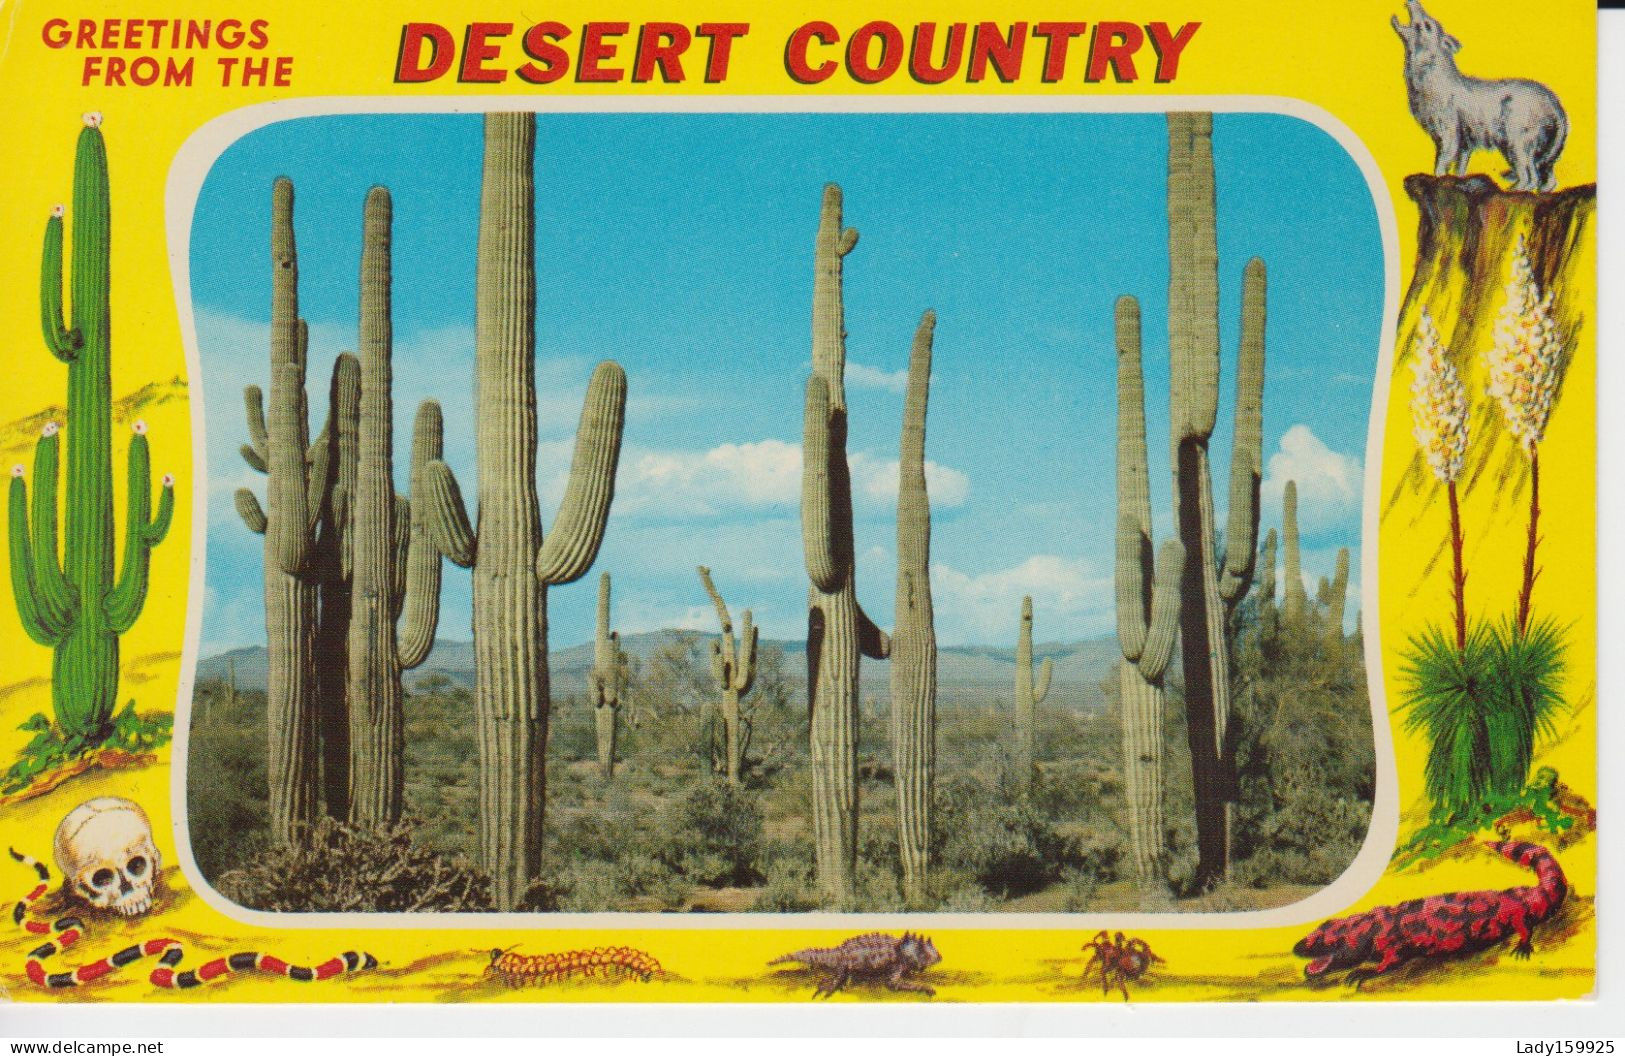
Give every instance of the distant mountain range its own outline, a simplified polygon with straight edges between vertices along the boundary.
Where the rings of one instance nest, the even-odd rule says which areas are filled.
[[[1052,690],[1048,699],[1052,706],[1095,712],[1105,706],[1100,684],[1113,672],[1120,655],[1115,636],[1070,643],[1043,643],[1034,646],[1035,663],[1048,657],[1054,666]],[[1015,647],[965,646],[941,648],[938,665],[939,700],[946,704],[1012,699],[1015,664]],[[199,680],[224,679],[233,667],[239,689],[265,689],[268,659],[263,646],[231,650],[202,660],[197,671]],[[474,684],[474,653],[472,643],[438,640],[424,665],[405,674],[407,688],[437,674],[469,688]],[[582,693],[594,650],[590,642],[550,653],[551,682],[557,695]],[[657,652],[694,632],[665,630],[623,636],[620,646],[646,670]],[[864,696],[889,696],[889,662],[865,660],[861,667]],[[785,655],[787,672],[795,682],[805,683],[805,641],[771,641],[764,639],[761,646],[777,646]],[[713,635],[698,634],[707,643]]]

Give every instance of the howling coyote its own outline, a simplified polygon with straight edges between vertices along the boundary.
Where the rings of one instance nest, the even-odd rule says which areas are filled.
[[[1543,84],[1525,79],[1483,80],[1461,74],[1453,56],[1463,45],[1424,10],[1419,0],[1408,0],[1409,26],[1392,17],[1391,22],[1406,50],[1405,76],[1411,112],[1436,144],[1435,175],[1464,174],[1475,149],[1498,149],[1511,169],[1503,177],[1513,181],[1513,191],[1550,191],[1557,185],[1552,171],[1565,142],[1568,120],[1555,94]]]

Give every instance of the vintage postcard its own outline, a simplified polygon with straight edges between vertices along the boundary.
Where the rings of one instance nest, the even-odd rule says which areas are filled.
[[[6,376],[0,388],[0,460],[9,471],[0,631],[0,988],[8,1002],[1067,1002],[1583,1001],[1597,988],[1596,13],[1590,3],[1430,0],[873,4],[852,0],[776,13],[724,4],[215,3],[9,4],[0,9]]]

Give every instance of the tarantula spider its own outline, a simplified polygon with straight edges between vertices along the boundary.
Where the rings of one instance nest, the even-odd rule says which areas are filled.
[[[1087,979],[1091,971],[1098,969],[1101,981],[1103,995],[1107,995],[1114,984],[1119,988],[1125,1001],[1129,1000],[1128,981],[1138,981],[1148,971],[1152,963],[1166,963],[1151,950],[1145,940],[1138,938],[1127,938],[1121,931],[1110,937],[1105,929],[1081,949],[1093,952],[1081,978]]]

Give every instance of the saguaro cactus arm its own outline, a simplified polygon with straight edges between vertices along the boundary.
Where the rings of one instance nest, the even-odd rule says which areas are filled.
[[[395,564],[402,581],[398,584],[403,620],[397,632],[398,661],[404,670],[420,666],[432,649],[438,621],[441,580],[441,554],[425,519],[430,464],[438,464],[443,451],[443,422],[441,409],[436,401],[426,400],[420,404],[414,425],[411,467],[412,501],[399,503],[397,530],[409,533]]]
[[[256,534],[263,534],[267,527],[267,518],[257,498],[249,488],[239,488],[234,494],[235,505],[239,515],[249,529]]]
[[[262,474],[268,471],[268,453],[269,443],[263,407],[263,392],[259,385],[248,385],[244,390],[245,417],[249,434],[249,442],[239,448],[246,463],[253,469]]]
[[[440,553],[460,567],[467,568],[473,566],[477,553],[477,537],[470,523],[457,481],[451,469],[442,461],[431,461],[424,466],[420,492],[415,491],[417,516],[422,519],[430,538]]]
[[[1039,670],[1036,676],[1033,691],[1033,700],[1035,704],[1041,703],[1046,699],[1051,682],[1053,670],[1053,664],[1051,658],[1046,658],[1041,662]]]
[[[604,361],[595,369],[582,411],[568,485],[551,530],[537,557],[537,574],[544,585],[562,585],[576,581],[590,569],[601,545],[614,492],[616,472],[624,425],[627,388],[625,372],[614,361]]]
[[[20,466],[15,468],[12,486],[14,518],[11,529],[14,546],[20,544],[44,626],[58,626],[64,631],[71,625],[77,607],[78,591],[68,580],[59,558],[57,493],[59,476],[60,437],[57,424],[51,421],[45,427],[35,449],[35,488],[32,500],[32,537],[23,515],[29,506]]]
[[[21,465],[14,467],[9,499],[9,531],[12,580],[20,617],[30,638],[42,646],[55,647],[72,626],[77,608],[77,594],[61,570],[57,550],[57,519],[56,498],[59,443],[53,423],[36,446],[32,534],[29,525],[29,499]]]
[[[733,688],[742,696],[747,695],[753,686],[757,662],[759,629],[753,625],[752,610],[746,609],[742,616],[738,660],[733,680]]]
[[[128,454],[127,521],[125,535],[125,554],[119,580],[105,599],[108,626],[116,633],[122,634],[130,629],[139,615],[146,597],[151,550],[165,538],[170,524],[174,506],[173,477],[167,474],[162,478],[157,511],[151,512],[150,458],[143,423],[137,422],[138,432],[132,439]]]
[[[717,612],[721,637],[714,643],[715,655],[723,665],[718,675],[718,681],[724,689],[731,683],[736,663],[735,647],[731,617],[725,602],[714,584],[708,566],[697,566],[697,572]]]
[[[890,658],[892,650],[892,640],[890,635],[871,620],[860,606],[857,611],[858,619],[858,644],[863,655],[872,659],[882,660]]]
[[[1231,607],[1238,603],[1251,585],[1256,566],[1262,459],[1262,414],[1265,359],[1266,269],[1263,261],[1255,257],[1247,265],[1244,274],[1241,331],[1225,557],[1219,585],[1221,597]]]
[[[754,682],[758,647],[758,630],[754,625],[751,611],[747,609],[743,614],[739,638],[735,641],[732,620],[724,600],[715,586],[708,567],[698,566],[697,571],[718,614],[720,637],[712,643],[713,673],[720,689],[736,691],[741,696],[748,694]]]
[[[1143,648],[1137,663],[1143,677],[1154,683],[1166,672],[1180,628],[1180,599],[1179,588],[1184,571],[1186,552],[1182,543],[1175,538],[1164,543],[1158,555],[1152,605]]]
[[[83,334],[77,329],[70,329],[64,320],[62,294],[63,250],[63,224],[64,206],[56,205],[47,223],[42,254],[41,291],[42,328],[46,346],[56,358],[66,363],[73,363],[83,345]]]

